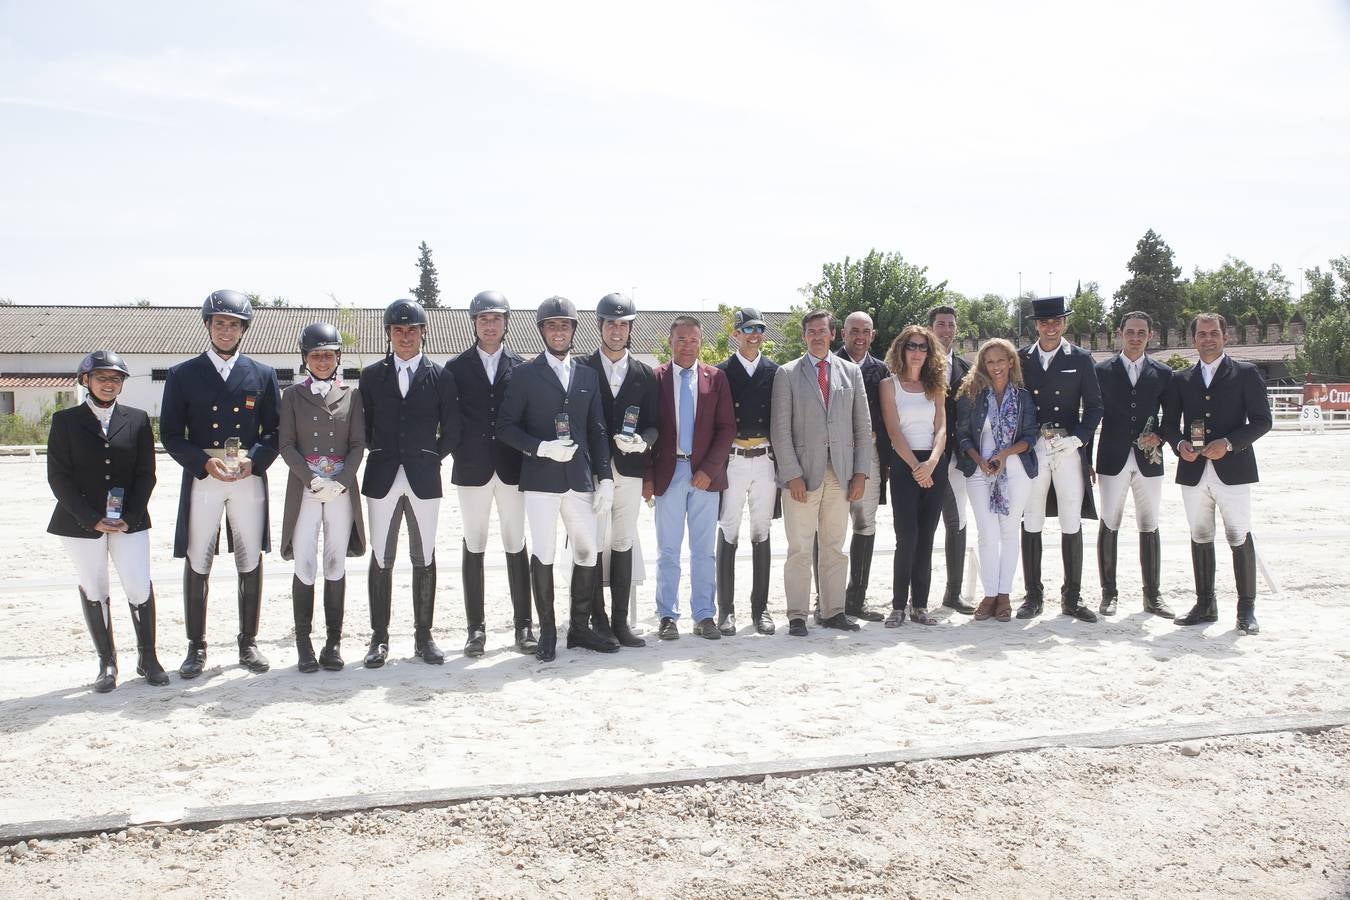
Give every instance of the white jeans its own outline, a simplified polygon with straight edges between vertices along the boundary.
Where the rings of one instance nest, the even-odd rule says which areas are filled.
[[[869,467],[862,497],[857,501],[850,503],[850,516],[853,534],[867,536],[874,535],[876,530],[876,515],[880,497],[881,485],[881,474],[879,457],[874,438],[870,446]]]
[[[62,536],[62,544],[74,564],[79,586],[88,601],[102,601],[110,598],[109,561],[116,567],[119,579],[130,605],[139,606],[149,598],[151,591],[149,556],[149,529],[131,533],[101,534],[95,539]]]
[[[615,470],[613,474],[614,486],[613,502],[610,510],[604,517],[597,517],[597,547],[603,551],[627,551],[633,548],[637,527],[638,517],[643,504],[642,491],[643,481],[641,477],[623,475]]]
[[[531,555],[545,565],[552,565],[556,556],[557,526],[560,516],[571,547],[574,565],[594,566],[597,556],[597,519],[592,506],[593,492],[578,492],[569,490],[564,493],[554,493],[529,491],[523,492],[525,516],[530,531]]]
[[[985,597],[1011,593],[1014,578],[1020,557],[1020,530],[1023,514],[1034,482],[1026,476],[1020,456],[1014,455],[1007,458],[1008,515],[994,513],[989,506],[993,483],[977,469],[968,479],[963,478],[977,529],[981,577]]]
[[[1192,542],[1211,543],[1215,540],[1215,510],[1222,515],[1226,539],[1231,547],[1237,547],[1244,543],[1251,527],[1250,484],[1225,485],[1215,471],[1212,462],[1206,461],[1205,469],[1198,484],[1194,487],[1182,485],[1181,490]]]
[[[948,492],[943,504],[943,520],[945,528],[949,530],[964,530],[967,525],[966,509],[968,500],[966,480],[957,467],[955,453],[949,462],[948,475]]]
[[[393,564],[397,551],[398,523],[401,513],[408,523],[411,560],[414,566],[426,566],[434,561],[435,544],[440,498],[423,499],[416,496],[408,482],[404,470],[401,465],[387,494],[380,498],[367,497],[370,544],[375,562],[382,568],[390,568]]]
[[[496,505],[503,549],[507,553],[519,553],[524,547],[524,498],[517,486],[504,484],[495,473],[488,482],[480,486],[456,486],[460,507],[464,542],[470,553],[486,553],[492,505]]]
[[[209,576],[217,547],[222,512],[226,512],[233,542],[236,570],[241,574],[252,572],[260,564],[264,519],[264,486],[261,478],[251,475],[238,481],[226,482],[209,476],[192,481],[186,558],[195,573]]]
[[[1052,470],[1052,454],[1045,439],[1038,436],[1035,447],[1038,463],[1038,474],[1031,482],[1031,491],[1024,514],[1024,528],[1031,533],[1039,533],[1043,529],[1049,492],[1053,483],[1056,495],[1061,534],[1069,535],[1077,533],[1081,527],[1081,512],[1085,486],[1080,452],[1076,451],[1060,454],[1057,467]]]
[[[773,459],[767,453],[753,458],[738,456],[733,452],[728,461],[727,470],[728,488],[722,492],[718,525],[725,541],[730,544],[737,544],[744,511],[748,505],[751,541],[757,543],[769,539],[773,512],[778,490]]]
[[[1162,476],[1145,476],[1140,472],[1133,452],[1130,452],[1123,470],[1115,475],[1097,475],[1101,491],[1100,524],[1113,531],[1119,531],[1122,523],[1127,496],[1133,496],[1136,523],[1139,533],[1149,533],[1158,530],[1163,480]]]
[[[345,559],[351,536],[353,516],[350,498],[345,493],[325,503],[304,490],[292,534],[292,550],[296,577],[305,585],[314,585],[318,575],[318,544],[321,530],[323,538],[323,575],[325,580],[336,581],[345,577]]]

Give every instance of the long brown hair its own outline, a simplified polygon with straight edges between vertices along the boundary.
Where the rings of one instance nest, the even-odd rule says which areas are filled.
[[[964,378],[958,390],[959,397],[973,400],[982,390],[993,386],[986,367],[986,354],[993,349],[1002,349],[1010,356],[1009,384],[1019,389],[1024,386],[1019,355],[1011,342],[1002,338],[992,338],[985,341],[979,348],[976,361]]]
[[[914,337],[921,337],[927,342],[928,351],[920,371],[920,380],[925,396],[930,400],[937,402],[945,395],[947,376],[947,364],[946,355],[940,351],[940,344],[932,331],[922,325],[912,324],[905,327],[893,341],[886,355],[885,362],[897,381],[903,380],[906,368],[904,344]]]

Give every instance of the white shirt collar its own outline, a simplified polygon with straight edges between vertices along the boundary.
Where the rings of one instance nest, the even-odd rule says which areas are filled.
[[[208,347],[206,352],[213,365],[223,378],[227,378],[238,358],[238,353],[228,358],[222,357],[216,353],[213,347]]]
[[[1038,342],[1034,345],[1037,352],[1040,356],[1043,364],[1043,368],[1046,368],[1055,355],[1067,349],[1068,343],[1062,336],[1059,345],[1051,351],[1045,351]]]
[[[1226,353],[1222,353],[1211,363],[1199,362],[1207,384],[1211,381],[1217,369],[1226,357]]]
[[[116,407],[116,400],[107,407],[101,407],[95,404],[92,397],[86,397],[86,406],[93,412],[98,419],[105,433],[113,413]]]
[[[599,355],[608,381],[613,384],[616,379],[621,383],[626,374],[629,364],[630,354],[626,349],[618,361],[612,361],[602,350]]]
[[[818,367],[818,365],[822,360],[828,364],[831,362],[831,358],[833,354],[827,352],[825,356],[818,358],[816,357],[808,351],[806,355],[811,361],[812,367]]]
[[[486,364],[491,363],[495,364],[501,357],[504,351],[504,344],[498,346],[498,350],[492,353],[487,352],[480,346],[476,348],[481,360]]]
[[[682,367],[672,361],[671,362],[672,371],[677,379],[681,377],[681,373],[688,370],[696,373],[697,362],[686,369],[686,368]]]
[[[570,354],[560,359],[553,354],[546,351],[544,355],[549,366],[561,376],[570,371],[571,358]]]
[[[763,353],[757,353],[753,360],[747,359],[741,352],[737,351],[735,355],[749,376],[753,376],[762,358]]]
[[[394,355],[394,363],[399,373],[406,369],[410,369],[414,372],[418,369],[422,360],[423,354],[419,352],[417,355],[410,359],[404,360]]]

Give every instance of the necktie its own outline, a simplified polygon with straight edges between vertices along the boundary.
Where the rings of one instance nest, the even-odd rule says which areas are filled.
[[[409,391],[412,371],[411,366],[405,366],[400,369],[400,373],[399,386],[401,394],[405,399]]]
[[[1139,376],[1139,372],[1138,363],[1130,363],[1127,369],[1130,381],[1132,385],[1137,385],[1137,381]]]
[[[689,456],[692,452],[694,421],[694,400],[691,388],[692,367],[680,371],[680,392],[678,414],[678,453]]]
[[[818,382],[825,408],[828,410],[829,398],[829,378],[826,360],[817,360],[818,376]]]

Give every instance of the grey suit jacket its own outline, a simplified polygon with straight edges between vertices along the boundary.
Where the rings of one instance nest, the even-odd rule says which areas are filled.
[[[804,478],[807,490],[816,490],[822,484],[827,464],[831,465],[838,481],[845,489],[853,474],[868,475],[873,430],[861,370],[850,360],[830,354],[828,414],[819,386],[815,362],[808,354],[781,366],[775,376],[772,395],[771,438],[780,486],[798,477]]]

